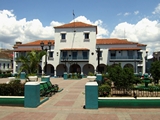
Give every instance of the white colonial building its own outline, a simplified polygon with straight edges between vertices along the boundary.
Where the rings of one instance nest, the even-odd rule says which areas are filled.
[[[109,38],[97,39],[96,34],[97,36],[97,26],[92,25],[80,22],[71,22],[73,23],[65,24],[60,26],[54,27],[55,31],[55,40],[40,40],[24,44],[17,42],[14,46],[14,57],[16,58],[21,55],[25,55],[27,51],[36,50],[41,50],[40,43],[43,41],[44,45],[44,49],[48,47],[48,42],[52,42],[51,50],[48,49],[47,59],[45,55],[42,60],[39,64],[39,73],[44,73],[54,76],[62,76],[65,71],[69,73],[79,73],[84,75],[88,75],[89,71],[93,73],[97,72],[98,61],[97,52],[97,48],[100,48],[100,52],[99,71],[102,73],[107,71],[106,66],[109,65],[121,63],[121,67],[128,67],[128,66],[133,68],[135,73],[141,72],[145,74],[146,66],[146,56],[147,54],[146,49],[146,45],[135,42],[132,42],[125,39]],[[14,58],[14,72],[17,72],[21,64]],[[47,66],[47,70],[45,72],[45,66]],[[46,63],[47,60],[47,64]]]

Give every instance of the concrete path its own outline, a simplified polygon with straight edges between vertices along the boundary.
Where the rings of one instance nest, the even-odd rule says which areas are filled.
[[[27,108],[16,106],[0,106],[0,120],[160,120],[160,109],[156,108],[157,109],[151,108],[147,109],[129,108],[100,108],[96,110],[93,110],[83,109],[83,105],[85,104],[85,98],[84,94],[85,90],[85,85],[88,80],[87,79],[75,80],[64,80],[61,78],[51,78],[51,82],[55,84],[58,84],[60,88],[64,88],[62,89],[64,90],[56,94],[49,98],[50,99],[38,107],[36,108]],[[8,81],[7,79],[0,79],[0,83]]]

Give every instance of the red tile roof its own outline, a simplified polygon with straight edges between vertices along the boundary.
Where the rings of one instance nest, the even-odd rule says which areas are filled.
[[[75,28],[73,27],[78,28],[82,28],[95,27],[96,29],[96,35],[97,33],[97,26],[85,23],[81,22],[74,22],[70,23],[59,26],[53,27],[56,28]]]
[[[28,52],[33,50],[38,51],[43,50],[40,48],[17,48],[19,49],[15,49],[14,52]]]
[[[56,28],[71,28],[78,27],[76,28],[87,27],[97,27],[97,26],[89,24],[88,24],[81,22],[74,22],[70,23],[59,26],[53,27]]]
[[[105,39],[101,38],[103,39],[97,39],[96,44],[139,44],[135,42],[133,42],[127,41],[127,39],[123,39],[111,38],[103,38]]]
[[[43,41],[44,43],[44,45],[48,45],[48,42],[50,41],[52,44],[53,46],[55,42],[54,40],[36,40],[37,41],[27,43],[25,44],[20,44],[17,46],[40,46],[40,43]]]
[[[126,50],[140,50],[142,49],[137,47],[129,48],[122,47],[118,48],[110,48],[108,49],[112,51],[113,50],[119,50],[117,51]]]
[[[0,59],[13,59],[13,50],[12,53],[4,52],[0,52]]]
[[[81,50],[90,50],[87,48],[64,48],[60,50],[67,50],[65,51],[72,50],[78,50],[76,51]]]
[[[146,46],[148,45],[138,43],[137,46]]]

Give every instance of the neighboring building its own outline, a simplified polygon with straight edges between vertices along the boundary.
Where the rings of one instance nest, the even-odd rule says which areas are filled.
[[[158,52],[153,52],[153,60],[156,61],[160,61],[160,51],[156,51]]]
[[[150,74],[150,71],[151,65],[153,62],[153,58],[149,58],[151,59],[147,59],[146,72]]]
[[[0,71],[3,73],[13,72],[13,51],[11,50],[7,50],[1,49],[0,52]]]
[[[17,61],[16,60],[15,58],[21,55],[25,55],[27,51],[36,50],[41,50],[41,48],[40,43],[43,41],[45,46],[44,45],[44,49],[46,48],[49,41],[53,44],[52,45],[51,50],[48,50],[47,65],[47,70],[45,73],[50,75],[57,76],[63,76],[63,74],[66,70],[68,73],[72,73],[76,72],[84,75],[88,75],[89,72],[95,73],[97,70],[98,63],[97,58],[97,51],[96,53],[97,48],[100,48],[100,64],[99,68],[101,73],[106,72],[107,72],[106,66],[109,65],[121,63],[122,68],[123,67],[132,67],[136,73],[140,72],[145,73],[146,71],[146,56],[147,54],[146,49],[146,45],[135,42],[132,42],[125,39],[109,38],[98,39],[96,38],[97,32],[97,26],[92,25],[80,22],[72,22],[74,23],[65,24],[60,26],[54,27],[55,29],[55,40],[38,40],[30,43],[22,44],[21,42],[17,42],[14,46],[14,72],[17,72],[21,64]],[[45,56],[44,56],[41,63],[39,63],[39,73],[44,72],[45,62]]]

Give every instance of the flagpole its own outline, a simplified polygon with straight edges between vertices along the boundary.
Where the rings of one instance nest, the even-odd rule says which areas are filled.
[[[74,11],[73,9],[73,14],[74,26],[74,32],[76,32],[75,29],[75,16]]]

